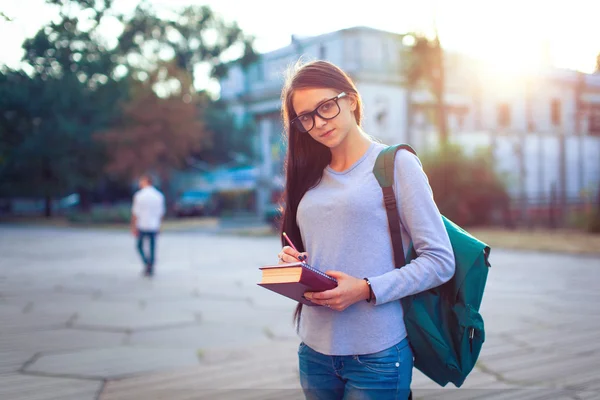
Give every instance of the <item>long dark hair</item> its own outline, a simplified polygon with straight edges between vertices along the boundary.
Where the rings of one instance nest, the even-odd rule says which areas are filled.
[[[305,248],[296,220],[298,205],[305,193],[320,182],[323,171],[331,160],[331,153],[328,147],[316,141],[307,133],[298,131],[294,126],[290,126],[290,122],[297,116],[293,108],[293,95],[297,89],[322,88],[332,89],[346,93],[354,98],[357,104],[354,114],[357,123],[360,127],[362,119],[362,101],[358,92],[350,77],[338,67],[331,63],[324,61],[314,61],[304,64],[296,64],[289,72],[281,94],[283,123],[287,140],[287,151],[285,163],[286,184],[283,196],[283,209],[281,230],[287,234],[300,252],[304,252]],[[302,306],[299,302],[294,314],[294,321],[298,330]],[[287,244],[282,236],[282,246]]]

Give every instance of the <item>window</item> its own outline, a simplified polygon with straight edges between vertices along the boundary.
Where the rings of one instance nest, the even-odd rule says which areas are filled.
[[[325,60],[326,58],[326,46],[324,44],[320,44],[319,49],[319,59],[321,60]]]

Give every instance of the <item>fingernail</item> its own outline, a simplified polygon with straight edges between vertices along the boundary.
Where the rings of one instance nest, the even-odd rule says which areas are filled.
[[[303,255],[299,255],[299,260],[302,260],[300,261],[304,260],[304,256]]]

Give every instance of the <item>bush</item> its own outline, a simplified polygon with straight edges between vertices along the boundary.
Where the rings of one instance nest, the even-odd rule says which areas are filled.
[[[596,234],[600,234],[600,211],[597,211],[594,216],[595,217],[591,218],[588,226],[588,232]]]
[[[441,213],[459,225],[464,226],[487,225],[499,218],[506,218],[510,200],[503,181],[494,168],[485,151],[472,155],[467,155],[460,146],[452,144],[443,149],[439,149],[425,154],[421,157],[424,169],[427,175],[434,194],[435,201]]]
[[[595,207],[595,212],[591,219],[590,220],[588,227],[588,232],[593,233],[600,234],[600,187],[599,185],[598,190],[597,197]]]
[[[95,207],[88,213],[77,211],[70,212],[67,216],[69,222],[80,224],[109,224],[116,223],[118,224],[123,223],[125,224],[130,222],[131,215],[130,206],[124,205],[119,206],[101,206]]]

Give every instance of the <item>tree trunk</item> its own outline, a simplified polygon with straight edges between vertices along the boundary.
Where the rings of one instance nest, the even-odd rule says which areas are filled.
[[[437,101],[437,117],[438,121],[437,121],[439,133],[440,145],[442,149],[446,149],[448,144],[448,127],[447,122],[446,111],[443,97],[443,93],[440,94]]]
[[[163,172],[159,173],[162,192],[165,198],[165,217],[171,215],[172,213],[174,203],[173,198],[171,194],[171,178],[169,172]]]
[[[599,219],[600,217],[600,183],[598,188],[597,205],[597,213]]]
[[[50,166],[50,162],[47,158],[43,158],[42,171],[43,180],[45,188],[44,189],[45,195],[44,199],[45,203],[44,210],[44,216],[49,219],[52,215],[52,197],[50,188],[52,184],[52,171]]]
[[[559,174],[558,178],[559,184],[559,194],[558,198],[559,206],[559,220],[558,222],[561,227],[565,224],[567,204],[567,174],[566,167],[567,169],[566,148],[566,138],[564,130],[559,131]]]
[[[443,150],[447,147],[448,141],[448,129],[444,94],[445,92],[445,74],[443,50],[439,41],[440,40],[436,38],[434,50],[435,54],[436,68],[437,75],[434,79],[434,93],[437,104],[437,121],[439,132],[440,144]]]
[[[46,218],[50,218],[52,215],[52,200],[51,196],[47,195],[46,195],[44,199],[44,215]]]
[[[598,188],[597,205],[595,215],[593,215],[592,220],[588,227],[588,231],[591,233],[600,234],[600,184]]]
[[[84,188],[79,188],[77,192],[78,192],[79,196],[79,208],[81,212],[88,213],[91,211],[91,204],[90,191]]]
[[[414,111],[413,100],[413,96],[412,94],[414,89],[413,85],[409,84],[406,88],[406,123],[405,128],[406,126],[405,142],[409,144],[414,146],[413,139],[413,115]]]

